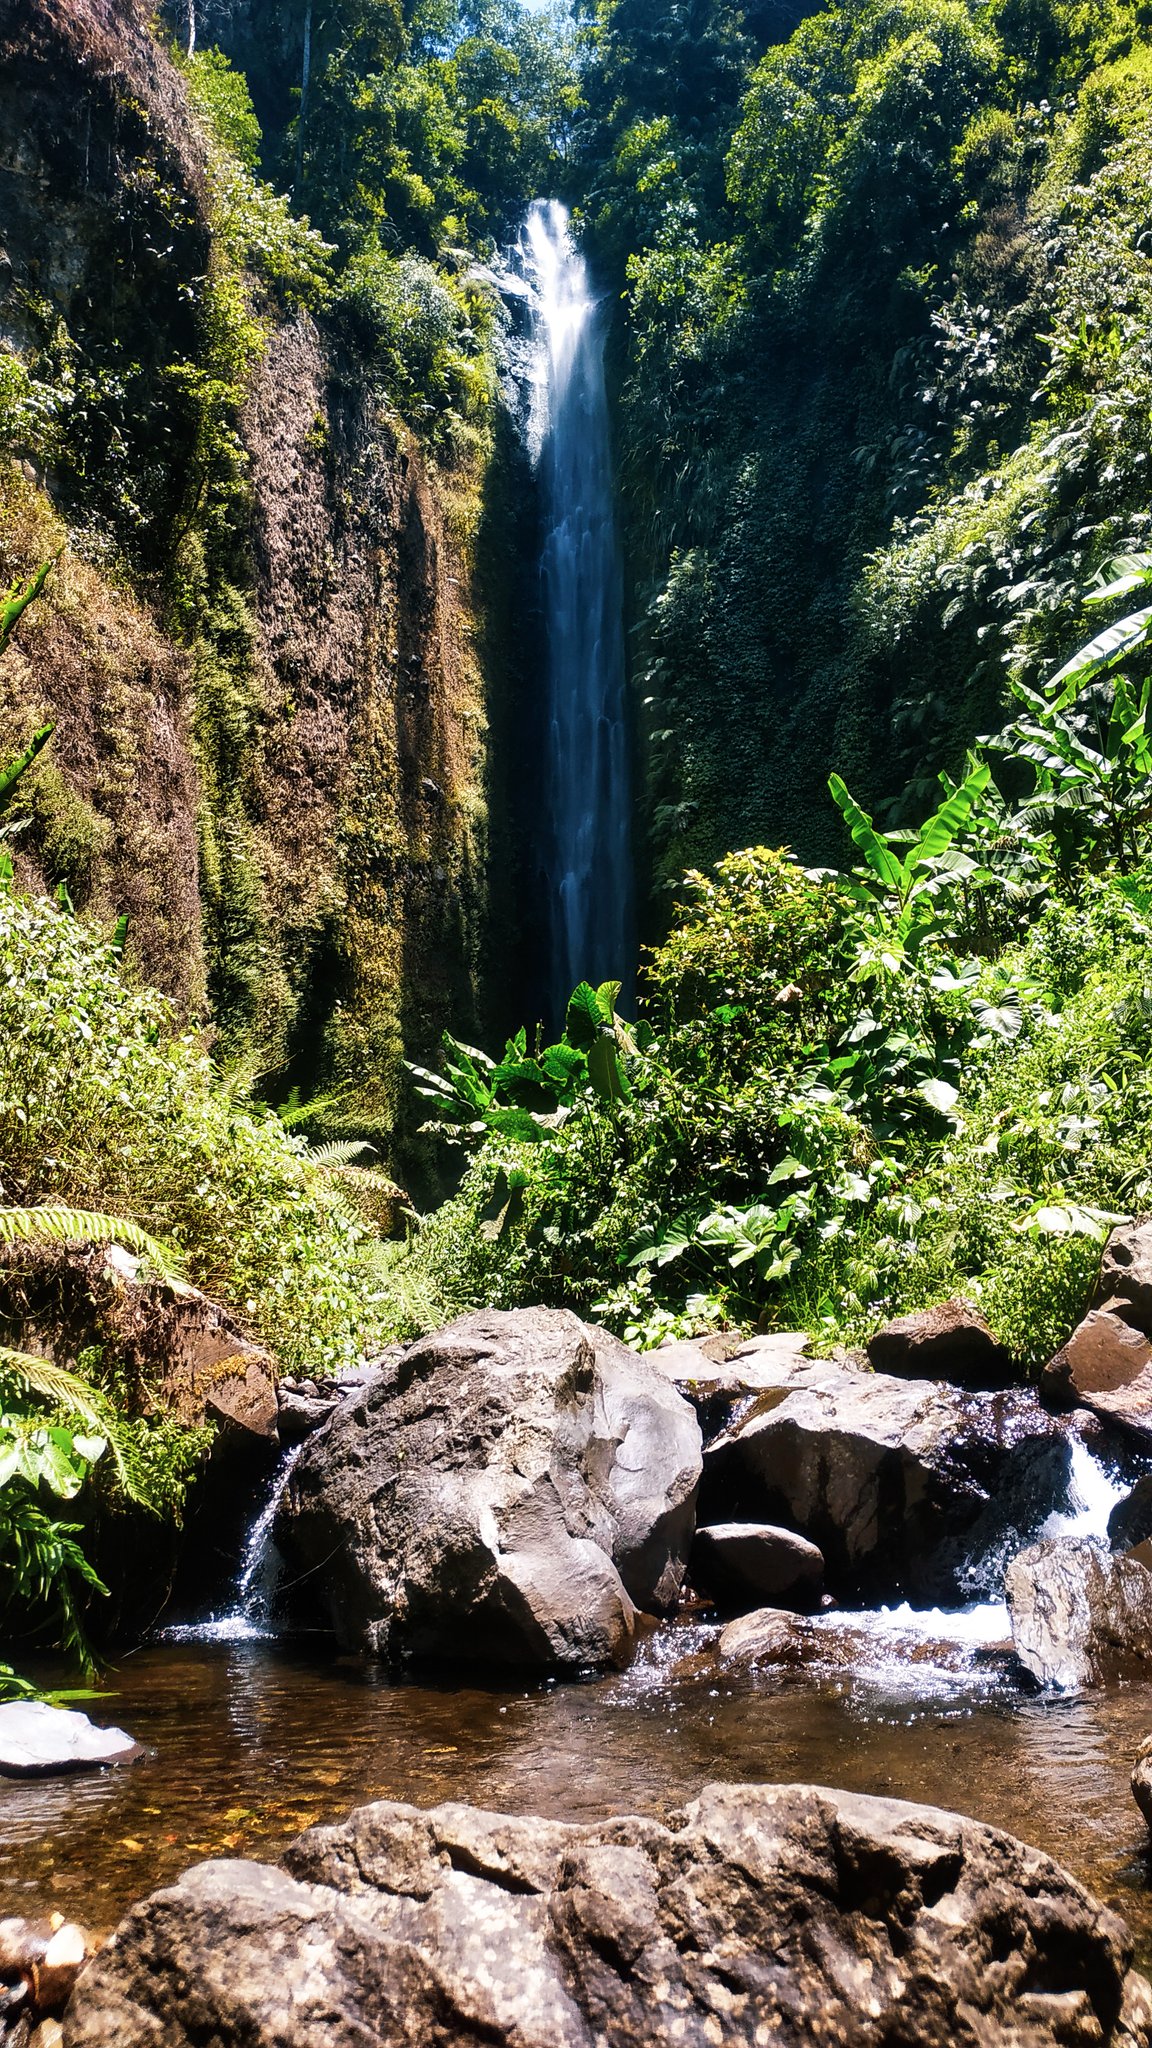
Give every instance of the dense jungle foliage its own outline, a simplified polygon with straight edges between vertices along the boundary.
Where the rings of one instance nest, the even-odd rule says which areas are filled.
[[[1048,1357],[1082,1310],[1108,1221],[1152,1206],[1152,742],[1147,731],[1150,556],[1152,13],[1132,0],[852,0],[797,18],[764,0],[590,0],[529,10],[510,0],[203,1],[155,24],[187,91],[206,179],[208,227],[158,178],[126,191],[121,229],[146,267],[180,263],[179,328],[112,291],[79,341],[48,295],[21,300],[22,345],[0,349],[1,519],[25,536],[23,578],[45,551],[36,491],[67,517],[57,535],[156,619],[193,668],[206,983],[182,1015],[152,990],[121,929],[84,912],[101,827],[56,778],[45,734],[0,777],[0,808],[26,795],[61,892],[33,900],[0,873],[0,1234],[27,1240],[115,1236],[207,1288],[286,1363],[324,1372],[474,1303],[566,1302],[642,1344],[718,1326],[804,1326],[826,1345],[857,1342],[889,1314],[961,1293],[978,1300],[1026,1376]],[[256,688],[252,478],[240,424],[271,332],[299,317],[318,321],[346,382],[362,378],[475,517],[492,482],[506,319],[488,269],[533,196],[562,193],[617,309],[609,346],[651,889],[639,1019],[618,1016],[616,986],[577,988],[557,1044],[525,1028],[494,1058],[453,1038],[412,1077],[464,1173],[456,1195],[393,1242],[390,1185],[316,1150],[326,1106],[276,1115],[255,1086],[264,1020],[290,1008],[269,970],[269,907],[257,849],[267,708]],[[88,1492],[174,1518],[209,1442],[155,1417],[103,1355],[52,1368],[0,1353],[0,1556],[10,1620],[83,1656],[98,1586],[72,1505]],[[27,584],[7,604],[0,653],[19,625]]]
[[[649,958],[639,1025],[615,1014],[618,983],[574,992],[562,1043],[534,1050],[522,1031],[497,1062],[452,1041],[444,1074],[420,1073],[440,1131],[473,1152],[459,1195],[427,1222],[412,1251],[412,1304],[431,1300],[438,1314],[473,1303],[565,1302],[641,1343],[741,1324],[806,1329],[826,1343],[859,1342],[887,1317],[959,1294],[978,1301],[1026,1376],[1049,1359],[1086,1307],[1108,1225],[1152,1203],[1152,997],[1147,966],[1152,914],[1152,737],[1148,734],[1150,605],[1109,626],[1038,691],[1014,680],[1017,718],[970,755],[961,782],[942,774],[935,809],[915,830],[879,831],[836,774],[829,788],[863,860],[849,873],[802,867],[785,851],[753,847],[689,877],[670,935]],[[1152,583],[1152,556],[1124,557],[1085,601],[1107,607]]]
[[[616,336],[621,469],[636,620],[637,694],[646,701],[650,843],[656,917],[684,869],[770,834],[809,861],[839,856],[822,793],[829,761],[891,817],[919,816],[940,766],[956,770],[974,733],[999,721],[1006,671],[1035,684],[1086,624],[1079,594],[1100,565],[1147,537],[1149,259],[1144,237],[1152,110],[1147,11],[1130,5],[914,0],[824,8],[765,51],[775,25],[725,5],[666,10],[623,0],[597,10],[588,96],[596,115],[584,200],[593,244],[625,300]],[[694,92],[701,45],[711,89]]]

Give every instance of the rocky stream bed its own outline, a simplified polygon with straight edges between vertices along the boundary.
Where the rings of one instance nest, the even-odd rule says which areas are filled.
[[[957,1303],[884,1333],[873,1359],[814,1359],[789,1335],[637,1355],[563,1311],[473,1314],[333,1389],[279,1388],[280,1467],[256,1511],[234,1600],[214,1616],[185,1618],[121,1661],[109,1707],[141,1747],[138,1760],[98,1774],[0,1780],[0,2027],[15,2048],[212,2044],[278,2048],[481,2042],[529,2048],[607,2043],[1142,2043],[1152,2042],[1149,1769],[1131,1770],[1152,1725],[1152,1440],[1146,1415],[1149,1307],[1135,1282],[1101,1302],[1036,1391],[997,1388],[997,1346],[972,1310]],[[1152,1254],[1148,1232],[1128,1261],[1138,1280]]]

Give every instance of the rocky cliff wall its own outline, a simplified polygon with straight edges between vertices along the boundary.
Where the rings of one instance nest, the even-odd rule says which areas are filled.
[[[276,1099],[292,1086],[348,1092],[342,1120],[386,1136],[405,1115],[401,1057],[431,1053],[443,1028],[481,1029],[485,970],[500,969],[490,936],[489,725],[515,610],[502,583],[516,571],[486,532],[486,506],[504,490],[490,436],[453,465],[435,464],[346,346],[307,313],[260,302],[261,344],[233,404],[205,386],[203,281],[216,263],[203,141],[177,69],[135,0],[0,0],[0,418],[6,371],[23,364],[33,380],[21,403],[56,409],[39,458],[9,464],[0,481],[0,580],[23,574],[63,543],[50,591],[0,665],[0,748],[15,749],[40,720],[57,721],[52,747],[26,781],[31,824],[19,842],[22,880],[46,888],[65,880],[78,907],[106,916],[128,909],[134,965],[262,1070]]]

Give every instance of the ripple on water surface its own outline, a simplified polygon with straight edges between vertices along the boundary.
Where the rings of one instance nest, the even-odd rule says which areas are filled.
[[[205,1855],[274,1856],[300,1828],[378,1796],[429,1804],[450,1797],[509,1811],[582,1819],[617,1811],[668,1812],[711,1779],[819,1782],[958,1808],[1019,1835],[1055,1856],[1129,1917],[1146,1961],[1152,1958],[1152,1908],[1141,1826],[1127,1783],[1136,1745],[1152,1728],[1152,1684],[1132,1684],[1073,1701],[1029,1698],[978,1665],[981,1648],[997,1639],[1001,1616],[991,1607],[958,1617],[897,1611],[828,1618],[828,1660],[783,1673],[734,1671],[716,1660],[714,1626],[668,1626],[649,1639],[628,1673],[541,1687],[393,1682],[323,1648],[267,1642],[162,1643],[127,1657],[113,1679],[117,1690],[95,1717],[125,1724],[151,1751],[144,1763],[106,1776],[0,1783],[0,1913],[53,1905],[105,1927],[136,1897]],[[835,1662],[849,1626],[873,1641],[848,1667]],[[915,1649],[950,1640],[958,1654],[951,1665]]]

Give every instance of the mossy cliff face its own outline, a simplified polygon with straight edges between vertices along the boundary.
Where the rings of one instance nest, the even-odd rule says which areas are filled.
[[[19,842],[24,879],[50,889],[65,880],[77,906],[108,917],[127,909],[135,964],[194,1016],[210,1017],[223,1048],[267,1070],[269,1092],[349,1090],[345,1121],[387,1136],[404,1113],[402,1056],[431,1052],[443,1027],[476,1024],[489,888],[486,811],[488,680],[499,656],[476,599],[476,552],[496,436],[472,434],[465,453],[436,466],[390,405],[388,394],[322,323],[230,272],[215,231],[203,140],[178,71],[131,0],[0,0],[0,179],[5,225],[0,297],[5,445],[19,457],[0,480],[0,578],[22,574],[64,544],[49,590],[0,668],[0,747],[15,748],[40,721],[56,720],[53,744],[26,782],[32,823]]]

